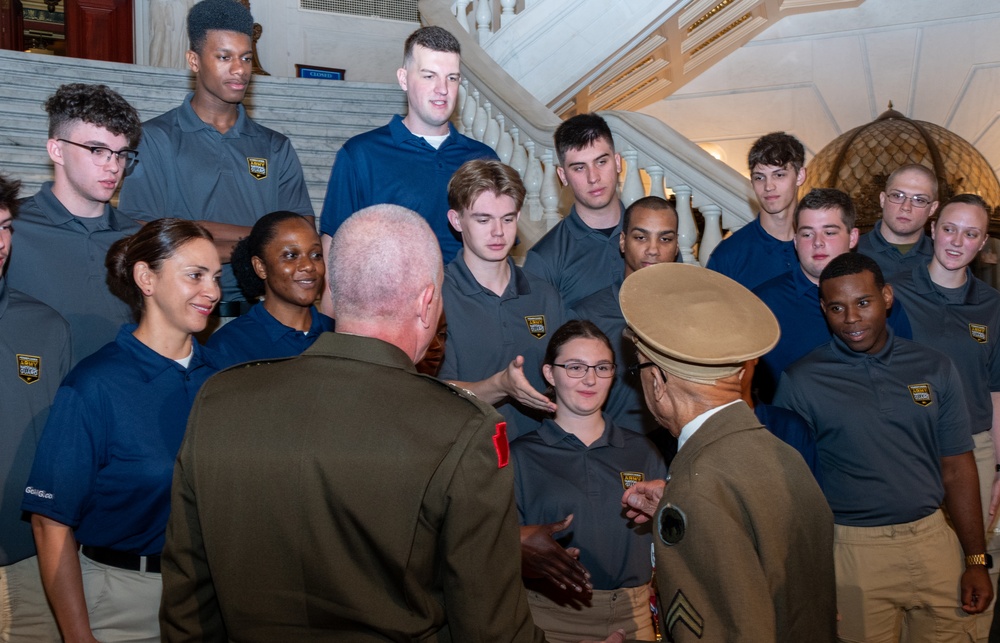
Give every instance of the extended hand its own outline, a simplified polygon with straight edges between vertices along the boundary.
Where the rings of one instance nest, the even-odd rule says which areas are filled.
[[[626,516],[638,524],[645,523],[651,519],[658,506],[666,485],[666,480],[652,480],[636,483],[627,489],[622,498],[622,503],[626,508]]]
[[[501,388],[512,399],[527,407],[552,413],[556,411],[556,404],[543,394],[538,392],[530,383],[523,370],[524,362],[523,356],[518,355],[501,374]]]
[[[529,578],[546,578],[562,589],[570,587],[577,592],[593,589],[589,579],[589,574],[583,565],[577,560],[580,551],[576,548],[565,549],[553,539],[552,535],[568,528],[573,518],[572,513],[562,521],[545,525],[530,525],[520,527],[520,533],[522,560],[522,575]]]

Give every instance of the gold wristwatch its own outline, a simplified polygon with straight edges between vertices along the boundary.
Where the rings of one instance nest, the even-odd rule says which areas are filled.
[[[994,565],[991,554],[981,553],[979,554],[965,556],[965,563],[967,567],[970,566],[980,565],[985,566],[989,569]]]

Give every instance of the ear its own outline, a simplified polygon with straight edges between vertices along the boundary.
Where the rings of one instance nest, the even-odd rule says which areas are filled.
[[[547,364],[543,364],[542,369],[543,376],[545,380],[550,386],[554,386],[553,366]]]
[[[650,368],[652,379],[654,400],[659,400],[667,393],[666,381],[660,368]]]
[[[397,69],[396,75],[398,84],[403,91],[407,91],[407,72],[405,67],[400,67],[402,68]]]
[[[450,208],[447,214],[448,220],[452,227],[459,233],[463,232],[461,224],[461,218],[459,212]]]
[[[854,250],[859,240],[859,232],[858,228],[852,228],[849,234],[849,248]]]
[[[931,236],[932,240],[936,240],[936,232],[939,220],[940,219],[936,219],[930,222]]]
[[[188,50],[186,53],[186,60],[188,67],[193,73],[197,74],[200,69],[200,59],[198,53],[193,50]]]
[[[886,283],[882,290],[882,294],[885,304],[887,310],[891,308],[893,304],[894,300],[894,292],[891,284]]]
[[[616,171],[616,173],[620,174],[622,170],[620,154],[616,153],[615,152],[614,156]]]
[[[432,319],[432,313],[434,297],[439,295],[434,284],[428,284],[421,293],[418,299],[418,317],[423,328],[437,328],[440,319]]]
[[[879,197],[880,208],[884,209],[885,208],[886,198],[886,194],[884,191],[880,192]]]
[[[804,166],[799,169],[796,178],[796,186],[801,186],[805,182],[806,176],[806,167]]]
[[[62,148],[60,142],[55,139],[48,139],[46,146],[48,154],[53,163],[59,165],[64,165],[65,161],[64,161]]]
[[[251,259],[251,264],[254,271],[260,279],[265,280],[267,279],[267,274],[266,267],[263,261],[257,256],[253,256]]]
[[[929,209],[928,218],[933,217],[939,206],[939,201],[934,201],[930,204]]]
[[[620,233],[619,244],[619,249],[621,254],[624,255],[625,250],[626,236],[624,228]]]
[[[564,168],[560,166],[557,166],[556,171],[558,177],[563,187],[568,185]]]
[[[155,273],[146,262],[139,261],[133,267],[133,278],[135,282],[144,295],[150,296],[155,286]]]

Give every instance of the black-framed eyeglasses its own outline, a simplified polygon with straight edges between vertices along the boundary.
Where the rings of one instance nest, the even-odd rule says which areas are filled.
[[[560,367],[564,369],[568,377],[576,379],[583,378],[590,369],[594,369],[596,375],[600,378],[610,378],[614,376],[616,369],[616,365],[611,362],[602,362],[595,365],[590,365],[580,362],[572,362],[564,364],[552,364],[552,366]]]
[[[116,151],[102,146],[91,146],[78,143],[66,139],[58,138],[57,140],[87,150],[91,153],[91,159],[95,166],[102,167],[108,164],[111,160],[113,156],[119,166],[126,170],[130,169],[136,162],[138,155],[136,150],[125,148]]]
[[[913,207],[919,209],[923,209],[929,206],[932,202],[928,196],[918,195],[909,196],[902,192],[898,191],[886,192],[886,198],[892,203],[897,204],[901,204],[908,200],[909,200]]]
[[[630,378],[638,378],[643,368],[652,367],[657,365],[651,361],[649,362],[633,364],[626,369],[626,375]]]

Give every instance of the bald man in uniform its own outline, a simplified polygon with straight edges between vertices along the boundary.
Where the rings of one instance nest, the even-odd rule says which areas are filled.
[[[766,430],[740,396],[745,363],[769,351],[779,339],[778,322],[763,303],[738,283],[716,272],[689,265],[668,263],[648,267],[629,276],[622,285],[619,303],[639,354],[639,369],[646,402],[658,422],[678,438],[678,450],[667,481],[644,481],[631,486],[623,497],[627,516],[638,522],[653,521],[657,584],[661,603],[661,632],[675,643],[737,641],[744,643],[830,643],[835,640],[836,608],[832,548],[833,518],[821,491],[799,453]],[[661,314],[666,302],[670,302],[670,316]]]

